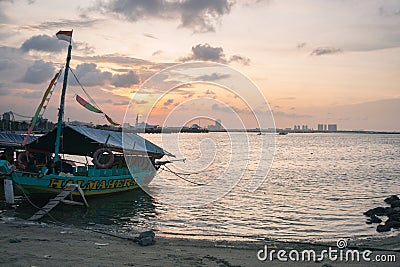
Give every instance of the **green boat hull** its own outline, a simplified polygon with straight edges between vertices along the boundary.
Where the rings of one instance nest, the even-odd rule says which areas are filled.
[[[86,175],[79,175],[79,171],[73,175],[69,174],[57,175],[53,174],[47,175],[31,175],[19,172],[14,172],[5,179],[12,179],[15,189],[19,190],[28,195],[41,196],[45,197],[51,195],[55,195],[63,191],[67,184],[78,184],[86,196],[102,195],[122,192],[135,189],[142,186],[147,186],[152,180],[156,174],[156,170],[133,170],[131,174],[127,168],[121,169],[89,169]],[[78,192],[74,192],[74,194],[79,194]]]

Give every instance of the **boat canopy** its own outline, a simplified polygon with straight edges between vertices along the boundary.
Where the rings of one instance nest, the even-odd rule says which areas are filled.
[[[117,152],[124,152],[123,144],[125,144],[125,151],[133,154],[137,154],[153,156],[160,158],[165,155],[174,156],[160,147],[140,136],[134,133],[124,133],[120,132],[68,125],[64,126],[61,141],[60,152],[67,154],[85,156],[92,156],[95,151],[100,148],[105,147]],[[56,140],[57,129],[54,130],[28,144],[28,150],[33,151],[39,151],[53,153]]]
[[[16,134],[12,133],[0,133],[0,149],[9,148],[14,148],[14,149],[18,148],[22,148],[22,143],[25,137],[25,135]],[[35,136],[30,136],[29,139],[30,143],[31,142],[37,139],[39,137]]]

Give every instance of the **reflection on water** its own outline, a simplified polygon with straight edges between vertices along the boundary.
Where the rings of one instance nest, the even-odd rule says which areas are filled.
[[[240,237],[281,239],[282,240],[334,240],[341,238],[377,235],[374,225],[366,225],[362,212],[372,207],[383,206],[383,197],[400,192],[400,135],[326,134],[291,134],[278,137],[276,154],[270,174],[260,188],[251,194],[247,189],[249,182],[257,167],[257,161],[244,152],[240,160],[248,160],[243,177],[232,191],[217,201],[199,208],[186,208],[167,205],[159,198],[162,187],[156,180],[150,187],[155,199],[140,190],[112,196],[93,198],[89,199],[89,208],[61,205],[51,212],[52,217],[67,224],[84,225],[91,223],[101,224],[125,230],[136,228],[153,228],[165,233],[192,235],[198,237],[215,237],[236,239]],[[187,179],[200,182],[207,182],[220,174],[230,152],[228,144],[229,138],[225,133],[212,133],[208,134],[182,134],[179,141],[186,144],[180,148],[185,155],[193,155],[191,161],[205,160],[206,169],[197,172],[182,162],[170,168],[182,172],[194,172]],[[199,151],[201,141],[205,138],[212,140],[215,144],[208,147],[217,147],[213,164],[209,164]],[[35,212],[26,201],[19,201],[19,207],[14,211],[6,211],[12,215],[27,218]],[[242,150],[257,152],[261,136],[255,134],[249,136],[250,147]],[[183,186],[194,186],[170,173],[163,171],[160,175]],[[145,135],[151,141],[162,145],[160,135]],[[268,164],[260,165],[264,173],[268,171]],[[178,195],[182,201],[190,201]],[[238,168],[242,168],[242,164],[237,164]]]
[[[89,208],[79,206],[65,205],[61,204],[51,211],[51,217],[46,216],[44,221],[52,222],[56,221],[77,226],[85,226],[95,224],[107,225],[115,227],[121,227],[122,229],[137,228],[141,229],[152,228],[154,219],[156,215],[155,206],[152,198],[141,190],[134,190],[113,195],[99,196],[89,198]],[[35,211],[28,201],[24,201],[22,197],[18,197],[17,201],[18,207],[15,211],[7,211],[11,216],[11,212],[15,216],[28,219]],[[48,202],[42,199],[32,199],[33,203],[41,208]]]

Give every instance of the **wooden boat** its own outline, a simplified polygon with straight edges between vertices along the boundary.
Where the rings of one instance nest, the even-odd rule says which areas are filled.
[[[14,188],[26,194],[43,197],[49,197],[60,193],[69,184],[77,184],[83,191],[85,196],[108,194],[130,190],[150,184],[161,164],[168,163],[159,161],[164,155],[174,156],[156,145],[136,134],[65,125],[63,121],[65,95],[67,87],[68,73],[72,47],[71,42],[72,32],[58,32],[62,35],[60,39],[69,41],[68,55],[65,69],[64,80],[59,111],[57,128],[33,141],[29,142],[28,137],[23,143],[27,143],[25,152],[20,155],[17,164],[26,168],[19,168],[4,160],[0,160],[0,174],[5,175],[9,187],[11,181]],[[79,166],[60,157],[61,154],[66,154],[73,158],[81,157],[86,159],[86,163]],[[35,159],[41,158],[41,162],[36,162],[34,167],[26,163],[31,162]],[[43,99],[49,94],[49,87]],[[91,163],[87,158],[92,158]],[[54,154],[54,158],[50,157]]]

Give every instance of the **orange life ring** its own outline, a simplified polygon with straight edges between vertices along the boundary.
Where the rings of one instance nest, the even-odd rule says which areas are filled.
[[[28,151],[23,151],[25,152],[22,152],[19,154],[17,159],[19,164],[24,164],[28,162],[29,162],[29,161],[31,157],[31,156]]]
[[[114,161],[114,155],[110,149],[106,148],[100,148],[96,150],[93,155],[93,162],[98,168],[103,169],[110,168],[112,165]],[[105,152],[106,152],[110,155],[109,160],[105,163],[100,163],[98,157],[104,153]]]

